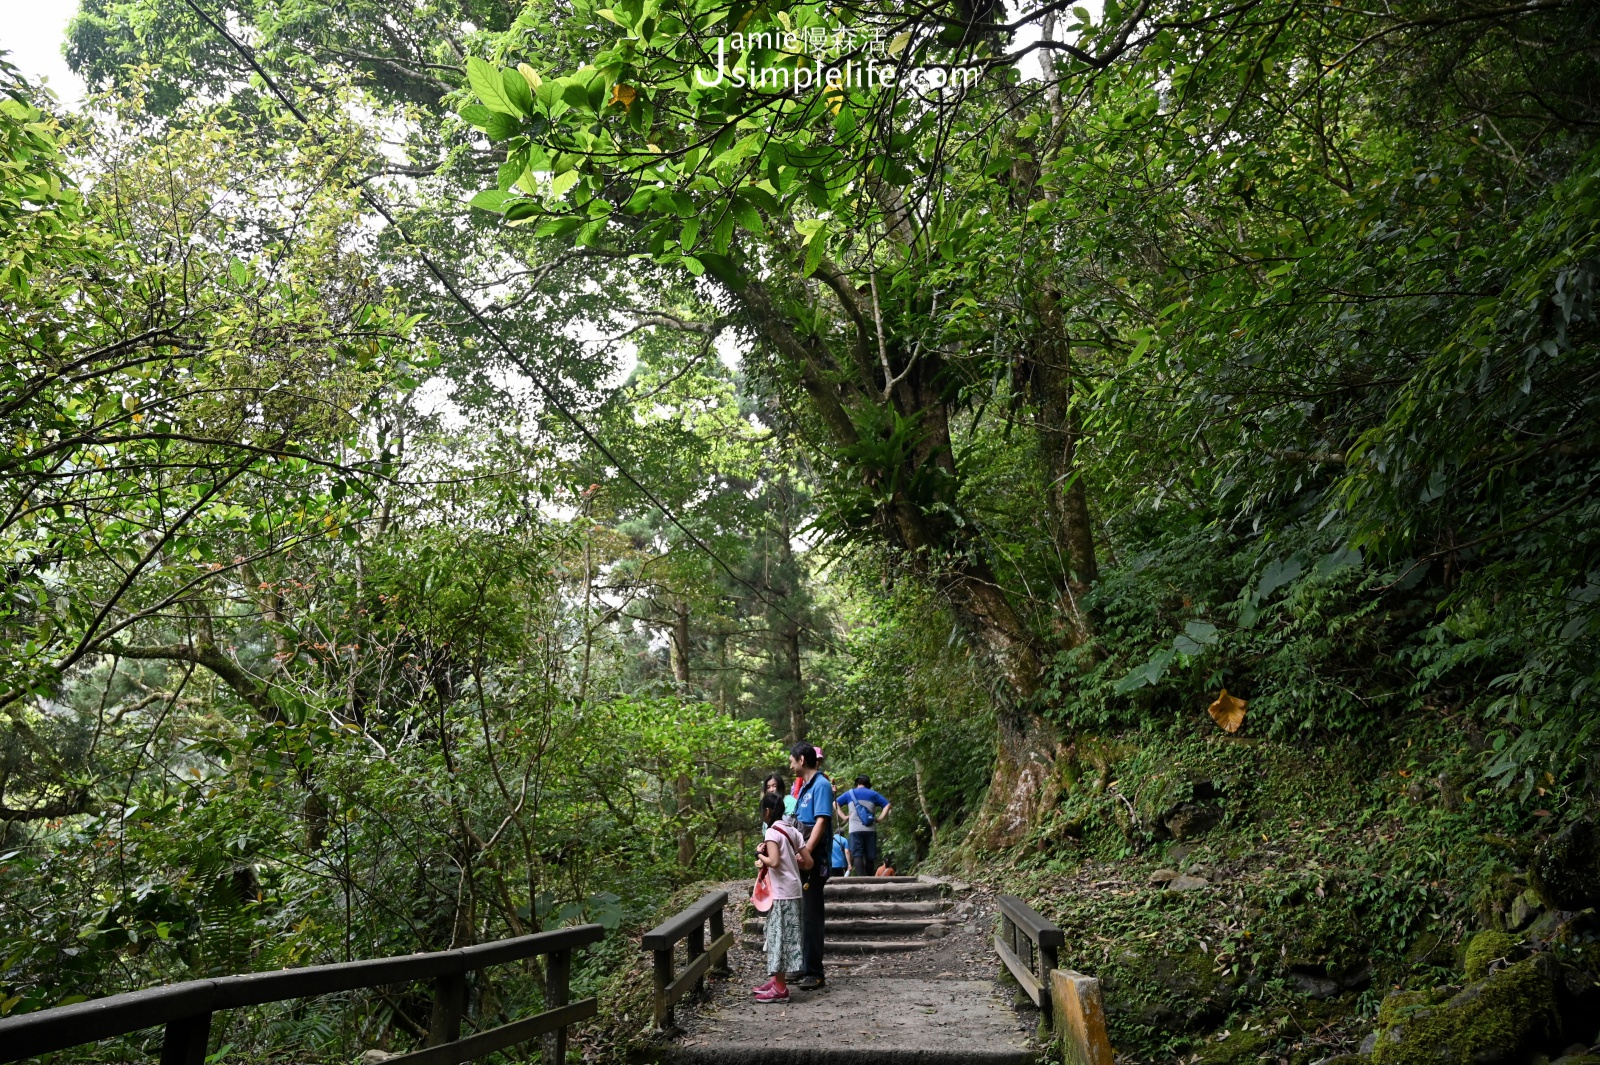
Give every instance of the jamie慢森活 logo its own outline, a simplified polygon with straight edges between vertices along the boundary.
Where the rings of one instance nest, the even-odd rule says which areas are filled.
[[[904,38],[888,41],[882,29],[808,27],[804,29],[737,32],[716,39],[716,71],[695,70],[695,85],[707,89],[731,82],[734,87],[783,91],[905,87],[918,92],[975,86],[985,68],[977,65],[912,66],[895,61],[891,55],[904,49]],[[756,57],[775,52],[783,58],[756,65]]]

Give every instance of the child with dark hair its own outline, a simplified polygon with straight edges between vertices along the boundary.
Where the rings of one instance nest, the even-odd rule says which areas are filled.
[[[753,989],[756,1000],[763,1003],[790,1001],[786,974],[802,967],[802,892],[797,852],[802,842],[799,831],[783,822],[783,797],[769,791],[762,795],[761,818],[766,828],[764,838],[758,849],[757,871],[766,870],[772,891],[772,905],[767,914],[765,940],[770,980]]]
[[[786,778],[777,773],[771,773],[765,779],[763,785],[763,794],[777,794],[782,798],[784,822],[791,826],[795,826],[795,816],[796,800],[793,794],[784,795],[787,784]]]

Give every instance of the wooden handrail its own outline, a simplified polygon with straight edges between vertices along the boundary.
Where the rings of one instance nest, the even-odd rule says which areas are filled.
[[[1041,1012],[1041,1021],[1047,1025],[1051,1022],[1052,1004],[1050,992],[1050,971],[1056,967],[1059,949],[1065,944],[1064,932],[1015,896],[999,895],[997,901],[1000,909],[1001,929],[994,937],[994,945],[998,955]]]
[[[653,1011],[655,1028],[661,1030],[673,1026],[673,1005],[692,990],[702,990],[707,971],[726,976],[729,972],[724,959],[734,942],[734,935],[724,929],[724,911],[727,901],[727,891],[712,891],[695,903],[642,936],[641,947],[653,953]],[[674,954],[676,943],[686,942],[687,964],[681,974],[674,975]],[[708,921],[710,926],[711,944],[707,947],[705,941],[705,926]]]
[[[15,1061],[164,1024],[166,1028],[161,1065],[202,1065],[214,1011],[424,979],[435,981],[434,1011],[428,1049],[393,1060],[422,1065],[452,1065],[543,1034],[549,1044],[561,1043],[564,1061],[565,1026],[595,1014],[595,999],[567,1004],[571,954],[576,949],[602,940],[603,926],[588,924],[446,951],[205,979],[110,996],[0,1020],[0,1063]],[[538,955],[548,955],[546,1012],[458,1041],[467,972]]]

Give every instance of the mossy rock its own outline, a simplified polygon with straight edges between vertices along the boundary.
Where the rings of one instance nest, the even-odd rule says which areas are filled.
[[[1381,1028],[1372,1055],[1373,1065],[1495,1065],[1512,1062],[1543,1045],[1558,1032],[1554,987],[1548,974],[1533,960],[1517,963],[1465,988],[1446,1002],[1430,1008],[1413,1008],[1408,1017]]]
[[[1482,980],[1488,976],[1488,967],[1493,961],[1513,956],[1517,952],[1518,940],[1515,936],[1499,931],[1483,931],[1474,935],[1466,946],[1463,969],[1468,982]]]
[[[1434,988],[1436,989],[1391,992],[1380,1003],[1377,1019],[1380,1027],[1387,1027],[1404,1022],[1420,1010],[1428,1009],[1448,1000],[1459,989],[1449,988]]]
[[[1243,1065],[1254,1060],[1270,1048],[1271,1041],[1265,1032],[1258,1030],[1234,1030],[1223,1040],[1207,1044],[1199,1054],[1198,1065]]]
[[[1529,868],[1530,882],[1546,904],[1561,910],[1579,910],[1600,905],[1600,828],[1589,816],[1571,823],[1537,848]]]

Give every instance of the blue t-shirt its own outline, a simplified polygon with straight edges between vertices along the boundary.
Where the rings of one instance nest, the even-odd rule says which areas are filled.
[[[835,834],[832,838],[832,866],[836,869],[846,868],[848,863],[846,855],[847,851],[845,845],[843,835]]]
[[[797,802],[796,817],[800,825],[808,830],[819,817],[829,817],[831,821],[834,804],[834,796],[831,782],[819,771],[813,778],[809,786],[803,786]]]
[[[849,807],[855,804],[865,804],[876,808],[872,810],[874,820],[889,804],[888,798],[870,788],[857,786],[839,795],[836,801],[838,805]],[[861,825],[858,810],[851,809],[850,831],[876,831],[876,820],[870,825]]]

